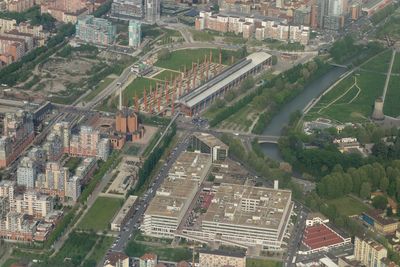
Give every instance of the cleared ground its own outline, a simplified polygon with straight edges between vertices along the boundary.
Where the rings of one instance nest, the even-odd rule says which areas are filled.
[[[79,229],[101,231],[109,229],[109,225],[111,221],[114,216],[119,210],[123,203],[121,199],[114,198],[98,197],[93,205],[82,220],[78,226]]]
[[[326,201],[327,203],[332,205],[336,207],[337,211],[341,214],[347,216],[358,215],[367,210],[368,210],[368,207],[363,203],[353,198],[348,196],[344,196],[344,197]]]
[[[283,266],[282,262],[280,262],[264,259],[255,259],[247,258],[246,261],[246,266],[249,267],[279,267]]]

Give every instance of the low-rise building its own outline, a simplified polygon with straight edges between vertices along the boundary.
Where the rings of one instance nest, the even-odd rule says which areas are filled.
[[[211,134],[196,132],[191,136],[190,141],[190,148],[196,151],[212,155],[212,158],[213,162],[216,161],[221,161],[225,160],[228,156],[228,153],[229,147],[219,139],[212,135]]]
[[[129,257],[125,254],[121,252],[112,252],[107,255],[104,263],[104,267],[129,267]]]
[[[158,259],[157,255],[152,253],[147,253],[140,257],[139,260],[139,266],[142,267],[155,267],[157,265]]]
[[[398,220],[392,218],[386,217],[385,217],[384,213],[379,211],[380,210],[369,210],[371,211],[363,212],[362,215],[362,220],[369,225],[375,229],[375,230],[384,235],[391,234],[395,233],[398,228]]]
[[[135,203],[137,199],[137,196],[129,196],[111,223],[111,230],[114,231],[121,231],[121,230],[123,226],[126,222],[133,214],[135,209],[134,208]]]

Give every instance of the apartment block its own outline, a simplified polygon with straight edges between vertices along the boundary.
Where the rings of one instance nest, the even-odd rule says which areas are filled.
[[[105,19],[100,18],[96,18],[91,15],[86,15],[78,18],[78,21],[76,27],[76,37],[80,40],[86,42],[105,46],[110,45],[114,42],[116,34],[116,26],[111,24],[113,23]]]
[[[69,177],[69,170],[65,167],[61,167],[60,163],[56,162],[47,162],[46,167],[45,174],[39,176],[36,184],[36,188],[41,192],[51,195],[57,195],[61,197],[65,197],[66,188]]]
[[[140,46],[141,42],[141,25],[140,21],[134,20],[129,20],[129,25],[128,29],[129,37],[129,46],[134,47],[136,48]]]
[[[26,241],[32,241],[36,230],[36,222],[29,219],[29,215],[25,214],[22,214],[14,212],[9,212],[4,219],[0,220],[0,238],[9,240]]]
[[[53,211],[54,201],[53,203],[53,198],[46,195],[43,195],[33,190],[27,190],[23,195],[19,195],[15,196],[14,203],[14,207],[11,209],[14,211],[21,214],[27,214],[36,218],[43,218]]]
[[[47,137],[46,141],[43,145],[43,148],[46,152],[48,162],[49,161],[56,161],[60,160],[64,153],[64,149],[62,136],[60,136],[52,131]]]
[[[355,245],[354,252],[355,260],[360,261],[364,266],[369,267],[382,267],[382,260],[387,257],[387,251],[384,246],[380,244],[375,241],[367,239],[362,239],[356,236],[355,239]]]
[[[11,12],[23,12],[34,6],[35,2],[34,0],[10,0],[12,1],[8,1],[8,2],[6,5],[7,10]]]
[[[38,169],[35,161],[32,159],[28,157],[24,157],[19,164],[19,165],[17,169],[17,184],[23,186],[25,186],[27,189],[34,188],[38,173]]]
[[[15,113],[6,113],[4,120],[4,129],[3,136],[0,137],[0,167],[6,167],[15,160],[26,147],[33,141],[34,137],[34,132],[32,115],[30,113],[23,111],[19,111]]]
[[[72,135],[70,142],[69,152],[71,156],[84,157],[96,157],[105,160],[107,159],[110,152],[110,144],[109,139],[100,138],[100,132],[88,126],[82,126],[79,135]]]

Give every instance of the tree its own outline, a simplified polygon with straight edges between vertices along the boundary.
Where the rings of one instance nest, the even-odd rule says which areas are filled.
[[[387,205],[388,202],[386,197],[382,195],[377,195],[379,196],[375,196],[372,200],[372,205],[377,209],[383,210],[386,209]]]
[[[372,154],[377,157],[382,159],[386,159],[388,154],[388,148],[386,144],[384,142],[380,141],[376,143],[375,144],[372,148]]]
[[[389,179],[386,177],[382,177],[380,181],[379,187],[381,191],[382,190],[384,192],[386,192],[388,188],[389,184]]]
[[[272,65],[276,65],[278,61],[278,59],[276,55],[273,55],[271,58],[271,63]]]
[[[371,194],[371,184],[367,182],[363,182],[365,183],[362,183],[360,191],[360,197],[364,199],[369,198]]]

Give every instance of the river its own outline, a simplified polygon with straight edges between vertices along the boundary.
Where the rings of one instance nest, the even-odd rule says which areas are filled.
[[[270,122],[266,127],[263,132],[264,135],[268,135],[275,136],[280,135],[284,126],[288,124],[290,115],[294,112],[298,110],[303,110],[311,100],[317,97],[330,87],[333,83],[337,81],[341,75],[347,71],[345,68],[335,67],[327,73],[311,83],[307,85],[301,93],[291,101],[283,106],[281,110],[274,116]],[[264,153],[271,158],[280,161],[282,160],[277,144],[261,144]]]

